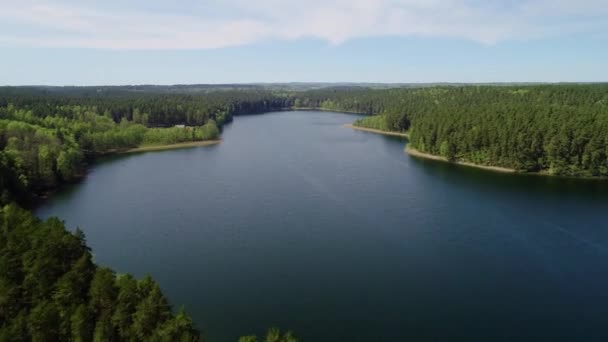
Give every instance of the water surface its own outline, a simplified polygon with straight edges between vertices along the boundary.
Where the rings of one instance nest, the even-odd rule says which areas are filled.
[[[114,157],[97,164],[83,182],[57,194],[36,211],[40,217],[59,216],[71,227],[82,227],[98,263],[140,276],[150,272],[176,306],[183,304],[210,341],[236,341],[238,335],[261,332],[271,325],[294,330],[304,341],[571,340],[606,340],[608,336],[608,182],[509,175],[411,158],[403,152],[405,141],[341,127],[357,119],[355,115],[321,112],[288,112],[239,117],[225,129],[221,145]]]

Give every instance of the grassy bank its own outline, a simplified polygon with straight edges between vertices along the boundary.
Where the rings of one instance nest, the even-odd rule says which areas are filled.
[[[203,141],[194,141],[181,143],[161,145],[147,145],[116,152],[116,153],[121,154],[142,152],[153,151],[168,150],[173,149],[188,148],[193,147],[214,145],[220,143],[222,140],[205,140]]]

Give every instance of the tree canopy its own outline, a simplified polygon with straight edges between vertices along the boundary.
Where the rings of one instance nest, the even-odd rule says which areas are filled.
[[[469,162],[484,165],[505,167],[527,172],[538,172],[556,175],[595,177],[608,177],[608,84],[591,84],[587,85],[483,86],[448,86],[414,89],[364,90],[318,90],[310,93],[312,104],[321,108],[379,114],[381,115],[357,121],[358,125],[390,131],[410,131],[410,146],[423,152],[443,156],[450,160]]]
[[[53,218],[43,221],[36,218],[30,213],[12,204],[2,208],[0,212],[0,341],[11,341],[199,341],[200,337],[191,320],[182,310],[174,315],[158,284],[148,276],[138,281],[130,275],[118,275],[110,269],[93,264],[91,253],[85,242],[84,234],[79,229],[74,233],[68,232],[60,220]]]

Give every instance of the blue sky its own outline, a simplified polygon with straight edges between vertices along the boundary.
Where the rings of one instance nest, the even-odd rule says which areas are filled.
[[[62,85],[217,83],[314,81],[333,82],[512,82],[608,81],[608,6],[604,0],[514,0],[492,1],[470,0],[259,0],[149,1],[0,0],[0,84],[14,85],[35,84]]]

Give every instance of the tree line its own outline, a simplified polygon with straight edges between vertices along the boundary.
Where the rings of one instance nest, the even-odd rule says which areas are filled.
[[[355,123],[362,126],[392,131],[409,131],[411,147],[426,153],[443,156],[452,161],[463,161],[482,165],[506,167],[525,172],[536,172],[555,175],[591,177],[608,177],[608,84],[566,84],[559,85],[501,86],[442,86],[436,87],[380,90],[364,89],[330,89],[307,92],[298,101],[327,109],[359,112],[366,114],[381,114],[377,117],[365,118]]]
[[[191,319],[181,309],[177,314],[173,313],[158,284],[148,276],[138,281],[130,275],[118,275],[108,268],[97,266],[93,263],[90,250],[86,245],[82,231],[68,232],[61,221],[56,218],[41,221],[28,212],[13,205],[6,205],[0,212],[0,340],[7,341],[200,341],[200,334],[194,327]]]
[[[264,91],[220,91],[197,94],[134,90],[128,87],[110,87],[98,89],[87,87],[0,87],[0,184],[2,188],[0,203],[8,203],[13,200],[21,201],[31,194],[42,192],[75,179],[82,175],[86,165],[98,155],[105,154],[146,145],[160,145],[214,139],[218,138],[222,126],[232,120],[233,115],[257,113],[274,110],[289,106],[289,98]]]
[[[134,89],[130,87],[0,87],[0,109],[11,105],[25,111],[30,112],[32,116],[37,118],[56,117],[71,119],[78,119],[83,110],[107,117],[118,123],[124,119],[150,127],[168,127],[181,124],[189,126],[200,126],[213,119],[219,127],[230,121],[234,115],[260,113],[290,106],[288,98],[279,93],[262,90],[238,91],[217,91],[198,93],[171,91],[158,91]],[[74,111],[75,106],[80,110]]]
[[[58,116],[40,117],[33,115],[31,111],[10,105],[0,109],[0,184],[2,188],[0,203],[7,203],[13,200],[21,201],[31,194],[54,188],[60,184],[72,181],[82,174],[87,163],[98,155],[146,145],[169,144],[190,141],[214,139],[219,136],[219,129],[212,118],[201,126],[187,127],[153,128],[123,118],[119,123],[109,117],[97,114],[89,108],[76,106],[70,108],[70,117]]]

